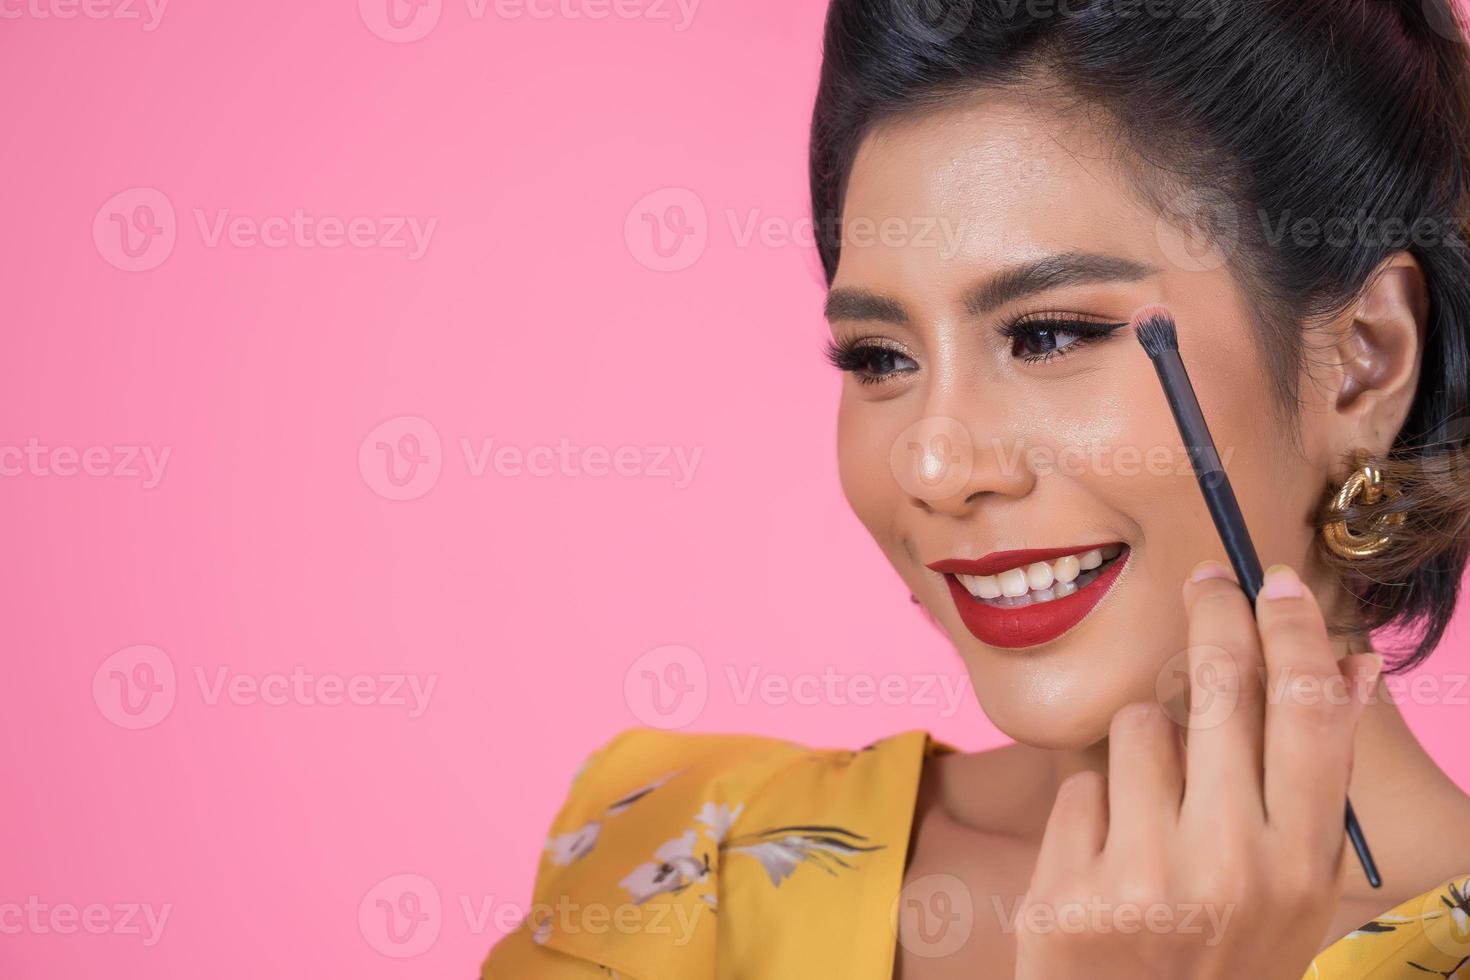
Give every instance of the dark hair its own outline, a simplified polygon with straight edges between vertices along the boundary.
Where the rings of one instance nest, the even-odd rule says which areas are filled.
[[[860,143],[876,124],[988,87],[1041,93],[1105,114],[1140,192],[1166,217],[1207,225],[1215,240],[1230,236],[1230,268],[1251,292],[1281,409],[1290,412],[1306,352],[1304,324],[1345,312],[1386,257],[1405,249],[1418,258],[1426,274],[1430,307],[1417,396],[1388,457],[1378,461],[1403,496],[1349,512],[1351,527],[1386,513],[1404,513],[1388,550],[1377,558],[1347,562],[1322,551],[1357,600],[1357,616],[1337,629],[1398,626],[1415,638],[1392,669],[1408,670],[1434,650],[1453,614],[1470,545],[1470,257],[1464,239],[1470,210],[1470,64],[1451,0],[902,0],[832,0],[826,19],[822,66],[811,129],[810,184],[819,255],[829,286],[837,268],[845,184]],[[1240,212],[1356,229],[1350,240],[1327,245],[1290,235],[1274,240],[1268,222],[1226,221]]]

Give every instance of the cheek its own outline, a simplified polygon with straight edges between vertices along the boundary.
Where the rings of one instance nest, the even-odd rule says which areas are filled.
[[[1147,361],[1142,370],[1128,369],[1093,376],[1064,395],[1032,400],[1039,408],[1026,422],[1026,444],[1040,448],[1030,457],[1040,482],[1068,481],[1068,500],[1079,493],[1093,503],[1078,503],[1081,513],[1114,511],[1128,523],[1146,527],[1158,506],[1188,490],[1193,481],[1188,461],[1165,398]]]
[[[855,514],[873,536],[881,542],[888,526],[898,488],[887,467],[887,448],[898,433],[888,434],[895,412],[882,410],[882,406],[864,402],[844,390],[838,414],[837,444],[839,477],[844,495]]]

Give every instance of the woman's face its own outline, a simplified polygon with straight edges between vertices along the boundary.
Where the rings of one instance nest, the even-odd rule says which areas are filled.
[[[887,123],[864,141],[851,172],[843,215],[843,246],[828,306],[834,343],[847,351],[839,427],[840,469],[845,496],[902,577],[959,648],[984,711],[1000,729],[1021,742],[1048,747],[1081,747],[1105,737],[1111,716],[1124,703],[1177,693],[1187,637],[1180,586],[1198,561],[1225,558],[1151,362],[1124,323],[1141,304],[1164,303],[1175,315],[1183,357],[1264,564],[1290,562],[1312,580],[1312,516],[1324,492],[1326,392],[1304,382],[1298,449],[1274,409],[1270,372],[1243,296],[1223,257],[1170,225],[1131,191],[1103,133],[1000,95],[987,95],[957,106]]]

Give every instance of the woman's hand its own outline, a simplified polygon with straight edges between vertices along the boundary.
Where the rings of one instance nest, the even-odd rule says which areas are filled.
[[[1319,607],[1293,571],[1280,565],[1268,571],[1253,620],[1249,602],[1224,565],[1204,563],[1183,587],[1189,623],[1190,719],[1182,751],[1177,726],[1157,703],[1128,704],[1111,721],[1108,776],[1084,770],[1063,782],[1049,818],[1031,885],[1017,913],[1017,979],[1168,977],[1172,980],[1300,980],[1322,943],[1340,894],[1345,807],[1356,725],[1383,662],[1373,653],[1336,660]]]

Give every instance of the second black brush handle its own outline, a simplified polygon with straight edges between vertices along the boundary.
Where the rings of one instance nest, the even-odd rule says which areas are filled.
[[[1240,508],[1215,446],[1187,373],[1177,351],[1163,351],[1153,362],[1188,452],[1191,464],[1217,530],[1239,582],[1253,607],[1262,583],[1263,571]]]

